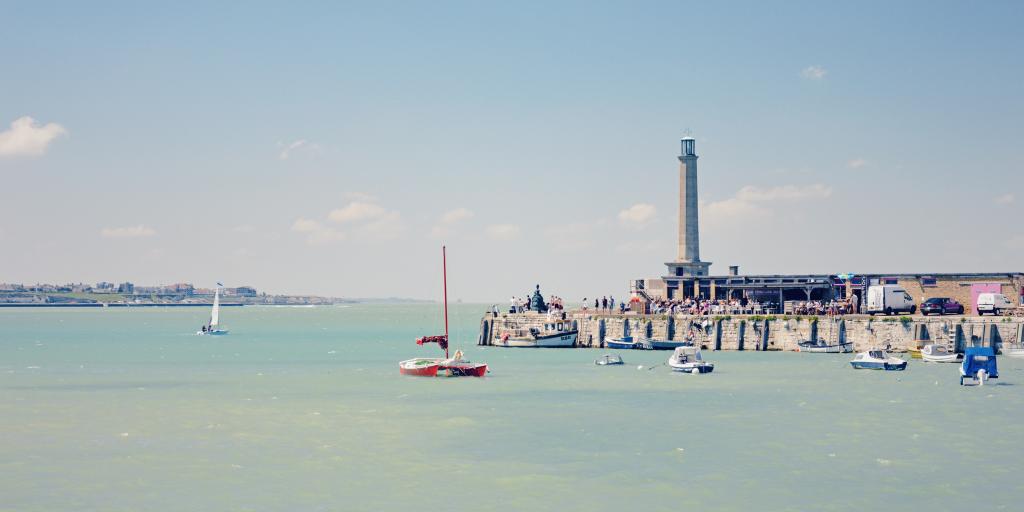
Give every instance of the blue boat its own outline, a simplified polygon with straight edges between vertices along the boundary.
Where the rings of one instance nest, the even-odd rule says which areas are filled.
[[[638,342],[634,340],[632,336],[623,336],[625,337],[611,338],[605,338],[605,342],[606,348],[627,350],[637,348]]]
[[[965,351],[964,358],[960,370],[961,375],[960,380],[960,385],[983,385],[990,378],[998,378],[998,372],[996,359],[996,355],[992,347],[967,347]]]
[[[875,370],[898,371],[905,370],[907,366],[907,361],[890,355],[883,350],[872,350],[859,353],[850,363],[854,369],[870,369]]]

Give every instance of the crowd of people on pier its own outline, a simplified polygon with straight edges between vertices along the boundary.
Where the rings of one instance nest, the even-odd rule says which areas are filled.
[[[721,299],[717,300],[688,298],[684,299],[662,299],[652,302],[650,306],[650,312],[654,314],[674,314],[678,313],[694,315],[755,314],[773,314],[782,313],[798,315],[844,315],[858,313],[858,301],[856,295],[850,299],[844,299],[825,301],[814,300],[810,301],[795,301],[791,303],[788,311],[779,311],[778,303],[770,302],[761,302],[744,297],[737,299]]]
[[[859,313],[858,297],[856,295],[848,299],[829,300],[787,301],[785,311],[780,311],[779,304],[772,302],[762,302],[745,297],[726,299],[700,299],[696,298],[676,299],[658,299],[650,302],[647,312],[654,314],[687,314],[696,316],[758,314],[830,315],[832,316]],[[546,301],[540,296],[539,285],[531,298],[530,294],[521,298],[513,296],[510,300],[509,313],[537,312],[542,313],[559,313],[565,310],[564,301],[561,297],[553,295]],[[635,309],[634,301],[642,304],[642,299],[635,297],[629,302],[616,302],[613,296],[607,295],[591,300],[585,297],[582,301],[582,310],[606,313],[624,313],[628,310],[641,311],[645,308]],[[497,315],[497,306],[493,310]]]
[[[548,298],[546,302],[542,298],[538,299],[539,295],[535,294],[535,297],[528,296],[521,298],[511,296],[509,313],[522,313],[530,311],[539,312],[564,311],[564,302],[561,297],[552,295]]]
[[[593,311],[610,312],[614,312],[616,309],[616,303],[613,296],[609,295],[610,296],[602,296],[600,299],[596,298],[593,301]],[[590,310],[590,305],[588,298],[584,297],[582,301],[582,308],[585,312]],[[627,307],[625,303],[620,302],[618,305],[620,312],[624,312],[625,308]]]

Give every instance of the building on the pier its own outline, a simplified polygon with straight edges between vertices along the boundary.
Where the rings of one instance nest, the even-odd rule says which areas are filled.
[[[680,186],[679,199],[678,253],[675,261],[666,263],[667,273],[661,277],[635,280],[630,288],[634,296],[650,300],[698,298],[703,299],[747,299],[774,305],[781,312],[786,301],[796,301],[845,299],[855,295],[861,305],[869,285],[894,284],[903,286],[916,301],[934,297],[954,298],[970,310],[975,306],[978,293],[989,292],[1001,293],[1024,305],[1024,272],[988,273],[906,273],[762,275],[740,275],[738,266],[730,266],[727,274],[712,275],[709,270],[711,263],[700,261],[699,242],[697,180],[697,157],[694,138],[682,138],[682,154],[678,157]]]

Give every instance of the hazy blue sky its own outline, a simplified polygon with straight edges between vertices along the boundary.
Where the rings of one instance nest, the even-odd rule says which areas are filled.
[[[453,297],[504,302],[536,285],[574,300],[606,293],[624,296],[630,278],[659,275],[675,256],[679,139],[688,128],[698,140],[702,210],[702,257],[720,274],[731,264],[756,273],[1024,270],[1022,119],[1024,115],[1024,2],[858,2],[843,6],[814,3],[620,2],[239,3],[232,7],[181,2],[65,3],[38,1],[0,4],[0,282],[129,281],[140,283],[250,284],[272,292],[437,298],[441,241],[449,245]]]

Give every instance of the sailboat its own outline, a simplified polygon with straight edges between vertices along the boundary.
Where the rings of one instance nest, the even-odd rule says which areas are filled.
[[[461,350],[456,350],[454,357],[449,357],[448,344],[449,339],[447,293],[446,264],[446,248],[442,246],[445,335],[424,336],[416,340],[417,345],[422,345],[426,343],[437,343],[445,352],[445,358],[415,358],[399,362],[400,373],[404,375],[423,376],[435,376],[440,372],[448,376],[467,376],[482,377],[486,375],[488,368],[486,363],[474,363],[464,359]]]
[[[228,330],[219,328],[219,311],[220,307],[219,294],[219,290],[223,285],[218,281],[211,313],[210,320],[207,325],[202,326],[201,330],[196,333],[198,335],[224,335],[228,334]]]

